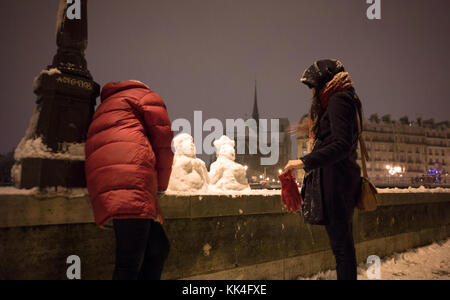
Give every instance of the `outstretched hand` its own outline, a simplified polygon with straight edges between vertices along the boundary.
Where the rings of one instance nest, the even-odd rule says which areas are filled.
[[[302,169],[304,168],[304,164],[303,161],[299,160],[293,160],[289,161],[287,165],[286,165],[284,169],[284,173],[292,171],[296,171],[297,170]]]

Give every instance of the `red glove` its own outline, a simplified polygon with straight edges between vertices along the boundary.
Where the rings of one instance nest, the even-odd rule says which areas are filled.
[[[282,201],[288,212],[297,212],[303,204],[303,202],[296,180],[296,178],[293,172],[286,172],[279,175],[278,177],[280,180],[282,188],[282,194],[281,192]]]

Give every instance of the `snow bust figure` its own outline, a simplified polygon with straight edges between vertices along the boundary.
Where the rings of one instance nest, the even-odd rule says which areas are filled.
[[[207,192],[209,184],[209,176],[204,162],[196,157],[196,148],[192,136],[185,134],[181,134],[173,139],[173,145],[175,152],[172,173],[169,183],[168,191],[173,192]]]
[[[211,165],[210,175],[210,179],[213,189],[220,191],[239,191],[250,190],[246,174],[246,168],[243,166],[235,162],[235,142],[226,136],[222,136],[220,139],[215,141],[214,144],[217,150],[217,161]]]

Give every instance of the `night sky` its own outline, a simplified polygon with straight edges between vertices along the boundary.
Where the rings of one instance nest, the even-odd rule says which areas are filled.
[[[146,82],[165,99],[172,119],[181,118],[193,119],[193,110],[202,110],[205,118],[229,118],[250,117],[253,104],[254,80],[258,81],[260,115],[265,118],[287,117],[294,123],[309,110],[311,92],[298,82],[302,73],[315,59],[340,58],[352,76],[364,106],[366,116],[375,113],[381,115],[390,114],[397,119],[406,115],[412,118],[434,118],[438,121],[450,120],[449,82],[450,64],[450,0],[382,0],[382,21],[369,21],[366,16],[367,0],[91,0],[89,3],[89,45],[87,53],[89,68],[96,81],[102,85],[110,81],[136,79]],[[1,0],[0,5],[1,66],[0,153],[14,149],[25,132],[37,98],[32,93],[32,79],[50,63],[56,50],[55,28],[58,0],[23,1]]]

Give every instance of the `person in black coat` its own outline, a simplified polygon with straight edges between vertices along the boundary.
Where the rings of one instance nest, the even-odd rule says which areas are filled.
[[[313,90],[313,101],[310,113],[310,153],[294,161],[290,161],[284,171],[305,170],[305,176],[302,189],[304,204],[302,208],[305,222],[316,225],[325,225],[329,236],[331,246],[336,259],[338,280],[357,280],[357,266],[354,242],[352,230],[352,222],[354,210],[361,192],[361,169],[357,163],[358,127],[356,113],[359,113],[362,121],[361,102],[356,93],[349,75],[340,61],[336,60],[322,60],[316,62],[306,70],[301,81]]]

